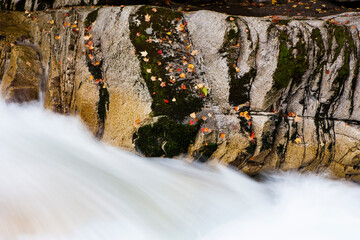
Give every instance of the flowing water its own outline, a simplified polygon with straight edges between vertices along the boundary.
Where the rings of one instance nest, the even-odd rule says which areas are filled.
[[[6,105],[0,102],[0,239],[40,239],[93,240],[148,239],[155,240],[190,239],[207,239],[211,240],[228,239],[275,239],[279,240],[300,239],[328,240],[335,239],[358,239],[360,234],[356,231],[360,225],[360,187],[354,184],[326,179],[320,176],[286,173],[268,176],[260,183],[230,169],[218,166],[190,165],[180,160],[160,159],[148,159],[117,149],[96,141],[81,123],[77,119],[58,115],[44,111],[38,104],[20,106],[16,105]]]

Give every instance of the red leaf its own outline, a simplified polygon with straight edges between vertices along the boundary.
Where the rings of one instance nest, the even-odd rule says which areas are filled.
[[[176,70],[179,72],[182,70],[179,68]]]
[[[169,100],[165,99],[164,100],[165,103],[169,103]]]
[[[193,125],[194,123],[194,121],[192,120],[190,120],[190,125]]]
[[[161,51],[163,50],[160,50],[158,52],[160,56],[163,52]]]
[[[185,90],[186,89],[186,85],[185,84],[181,84],[181,89]]]

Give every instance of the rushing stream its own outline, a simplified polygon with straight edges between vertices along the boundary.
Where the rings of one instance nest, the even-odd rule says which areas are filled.
[[[357,230],[360,225],[360,187],[347,182],[335,181],[312,175],[286,174],[267,176],[265,181],[259,183],[239,173],[220,166],[190,165],[179,160],[159,159],[146,159],[96,141],[81,123],[77,119],[53,114],[42,110],[38,104],[21,106],[15,105],[6,105],[0,103],[0,239],[67,239],[99,240],[138,239],[187,239],[191,240],[196,239],[275,239],[279,240],[310,239],[322,240],[360,238]]]

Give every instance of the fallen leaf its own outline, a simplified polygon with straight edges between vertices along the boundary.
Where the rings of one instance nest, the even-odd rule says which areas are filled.
[[[252,132],[249,138],[249,140],[254,141],[255,141],[255,132]]]
[[[204,87],[199,90],[203,93],[200,94],[204,97],[206,97],[208,93],[208,91],[206,87]]]
[[[232,17],[230,17],[229,20],[232,21],[235,19]]]
[[[204,115],[202,118],[204,121],[207,120],[207,119]]]
[[[150,22],[151,16],[148,14],[145,15],[145,20],[146,22]]]
[[[150,69],[145,70],[148,72],[146,73],[151,73],[152,70]]]
[[[174,97],[172,100],[172,102],[176,102],[176,98]]]
[[[156,81],[156,77],[154,76],[152,76],[151,79],[152,81]]]
[[[221,138],[225,138],[225,134],[223,133],[221,133],[220,136]]]
[[[157,9],[155,8],[150,9],[154,12],[157,12]]]
[[[193,122],[195,121],[191,120],[189,121],[190,125],[193,125],[195,123]]]
[[[181,84],[181,89],[185,90],[186,89],[186,85],[185,84]]]
[[[190,114],[190,117],[195,118],[196,118],[196,113],[194,112]]]
[[[143,58],[144,61],[147,62],[149,61],[149,58]]]
[[[163,87],[167,86],[166,85],[166,82],[161,82],[160,86]]]
[[[27,61],[26,64],[27,65],[30,67],[31,67],[31,63]]]
[[[55,39],[58,40],[62,37],[59,36],[55,36]]]
[[[140,53],[142,57],[146,57],[148,54],[146,50],[141,52],[140,50]]]
[[[169,103],[169,100],[165,99],[164,100],[165,103]]]
[[[299,138],[297,138],[293,141],[297,144],[301,143],[302,142],[301,138],[297,137]]]
[[[161,55],[163,53],[162,50],[158,50],[158,54]]]
[[[198,51],[199,50],[193,50],[191,53],[192,57],[193,56],[197,55]]]
[[[182,78],[186,78],[186,77],[185,73],[181,73],[180,76]]]

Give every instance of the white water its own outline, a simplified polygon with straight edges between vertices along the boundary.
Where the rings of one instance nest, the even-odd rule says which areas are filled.
[[[207,239],[211,240],[228,239],[260,240],[267,239],[287,240],[302,239],[326,240],[337,239],[359,239],[360,235],[357,231],[360,225],[360,188],[353,184],[325,179],[319,176],[291,174],[284,174],[272,176],[262,183],[256,182],[234,171],[219,166],[214,168],[190,165],[174,160],[146,159],[97,142],[76,119],[44,112],[37,104],[19,107],[15,105],[6,106],[0,102],[0,239],[42,239],[46,240],[57,239],[75,240],[162,239]]]

